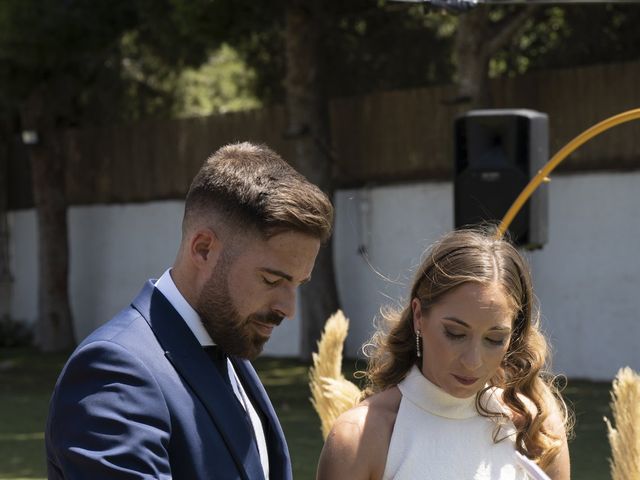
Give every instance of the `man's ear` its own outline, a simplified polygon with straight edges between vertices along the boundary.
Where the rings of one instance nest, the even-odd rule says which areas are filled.
[[[420,300],[417,298],[413,298],[411,302],[412,315],[414,332],[424,329],[422,327],[422,306]]]
[[[222,250],[222,243],[216,232],[209,228],[203,228],[196,231],[191,238],[189,246],[189,255],[193,263],[200,268],[205,269],[209,269],[214,267]]]

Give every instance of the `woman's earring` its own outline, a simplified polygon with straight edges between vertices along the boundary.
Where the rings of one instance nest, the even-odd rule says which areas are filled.
[[[420,330],[417,330],[415,334],[416,342],[416,354],[418,358],[422,357],[422,339],[421,335]]]

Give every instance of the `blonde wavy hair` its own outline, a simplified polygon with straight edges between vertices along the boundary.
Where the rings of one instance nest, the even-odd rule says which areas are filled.
[[[467,282],[500,285],[512,304],[514,313],[513,327],[509,345],[500,367],[485,389],[476,395],[476,408],[481,415],[489,417],[504,417],[503,413],[487,411],[480,401],[486,390],[493,387],[502,388],[502,401],[520,421],[516,422],[516,447],[518,451],[534,460],[543,468],[556,456],[562,440],[545,426],[545,421],[553,410],[559,410],[563,416],[564,426],[568,434],[571,427],[567,408],[557,388],[555,378],[545,372],[548,352],[547,343],[539,328],[539,315],[532,289],[532,281],[526,261],[509,241],[497,238],[492,228],[454,231],[446,235],[430,247],[414,279],[409,299],[405,307],[400,309],[386,309],[381,312],[383,323],[363,350],[369,359],[367,370],[363,374],[367,383],[363,398],[396,385],[403,380],[413,365],[418,365],[412,315],[411,299],[418,298],[424,312],[453,289]],[[522,395],[532,401],[537,410],[534,416],[522,400]],[[500,442],[498,427],[494,433],[494,442]]]

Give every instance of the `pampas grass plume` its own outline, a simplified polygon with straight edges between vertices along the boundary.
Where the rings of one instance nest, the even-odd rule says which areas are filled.
[[[361,395],[360,389],[342,375],[342,355],[344,343],[348,330],[348,321],[342,312],[339,310],[327,320],[323,333],[318,343],[318,352],[312,354],[313,364],[310,370],[309,374],[312,405],[320,417],[323,440],[327,437],[337,417],[357,404]]]
[[[628,367],[619,370],[613,382],[611,405],[615,429],[607,418],[604,419],[607,425],[609,441],[612,449],[611,470],[612,480],[640,480],[640,376]]]

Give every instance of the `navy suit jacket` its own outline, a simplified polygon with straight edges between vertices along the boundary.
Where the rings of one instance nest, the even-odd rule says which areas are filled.
[[[51,400],[45,435],[49,479],[244,479],[264,479],[258,451],[241,408],[219,373],[186,324],[164,296],[149,281],[131,305],[86,338],[71,355],[58,380]],[[249,361],[232,357],[235,369],[252,401],[264,420],[271,479],[292,479],[291,465],[285,438],[273,408],[259,379]]]

